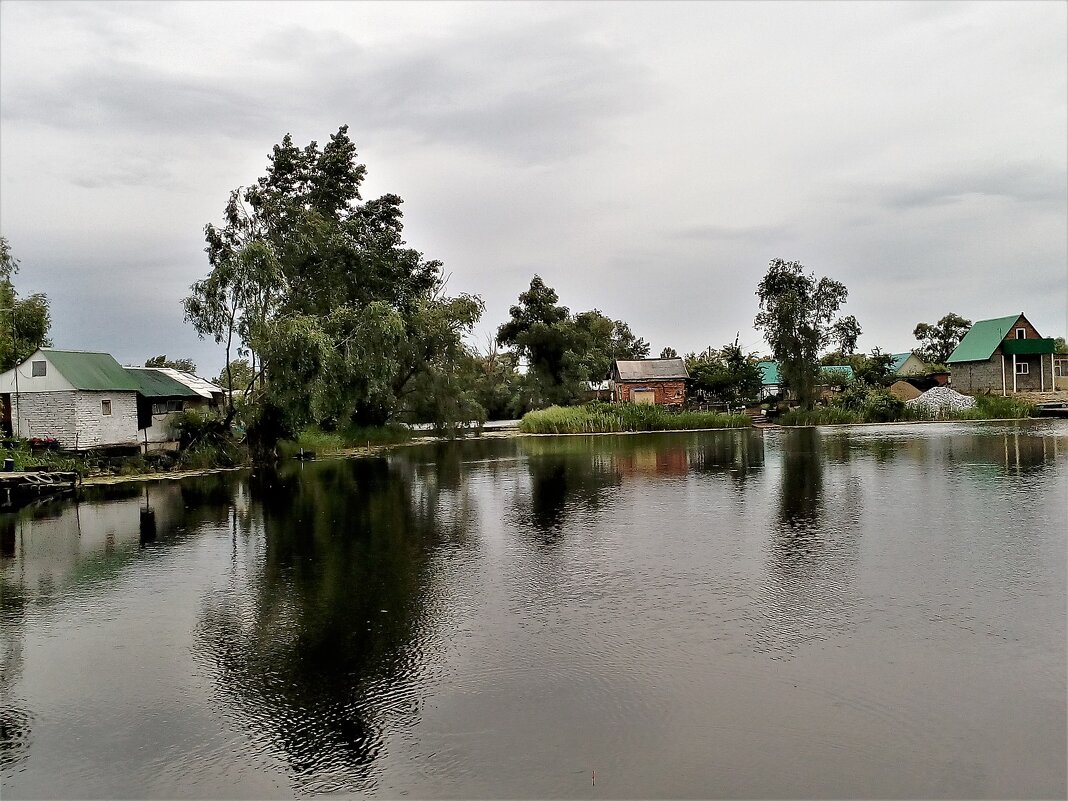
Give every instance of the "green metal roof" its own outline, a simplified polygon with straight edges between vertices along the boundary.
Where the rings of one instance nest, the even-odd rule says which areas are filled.
[[[778,385],[780,381],[778,366],[777,362],[773,361],[759,361],[757,367],[761,370],[762,378],[762,384],[765,386],[774,385]]]
[[[159,370],[148,368],[124,368],[137,384],[137,391],[146,398],[200,397],[200,395],[192,389]]]
[[[102,353],[41,349],[58,372],[76,389],[94,391],[138,391],[138,384],[110,354]]]
[[[987,320],[977,321],[971,328],[947,359],[947,363],[953,363],[988,360],[1001,342],[1007,335],[1022,315],[1022,313],[1011,316]]]

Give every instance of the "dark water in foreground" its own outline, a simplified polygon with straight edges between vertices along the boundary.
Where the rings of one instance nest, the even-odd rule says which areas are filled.
[[[0,794],[15,797],[282,797],[331,791],[396,797],[1062,797],[1066,794],[1066,528],[1068,524],[1068,425],[1050,422],[782,431],[497,440],[403,449],[388,458],[295,465],[272,479],[232,474],[97,490],[84,501],[2,515]],[[155,533],[140,524],[145,506],[154,510]]]

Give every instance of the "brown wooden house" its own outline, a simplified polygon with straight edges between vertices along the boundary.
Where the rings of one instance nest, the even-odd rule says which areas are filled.
[[[685,402],[688,373],[683,358],[668,359],[618,360],[613,363],[611,378],[612,397],[614,401],[669,406],[680,406]]]

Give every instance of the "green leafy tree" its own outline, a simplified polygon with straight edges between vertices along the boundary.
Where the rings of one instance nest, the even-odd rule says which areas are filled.
[[[672,347],[666,347],[661,350],[659,358],[663,359],[667,359],[678,358],[678,354]]]
[[[734,342],[723,346],[719,352],[710,347],[699,354],[690,354],[686,357],[687,369],[690,375],[688,389],[691,396],[702,397],[715,401],[735,405],[757,398],[762,384],[762,376],[755,353],[744,353],[737,338]]]
[[[420,386],[445,387],[441,380],[426,380],[427,373],[452,371],[451,361],[463,356],[462,340],[482,314],[482,300],[470,295],[446,297],[441,262],[426,259],[402,240],[401,199],[392,194],[364,201],[359,191],[367,169],[356,161],[356,149],[343,125],[321,150],[315,141],[299,149],[288,134],[273,150],[267,172],[252,186],[231,192],[223,226],[205,226],[210,273],[186,299],[186,316],[199,333],[226,344],[228,366],[234,349],[249,357],[262,426],[252,425],[249,431],[269,447],[271,440],[317,420],[378,426],[405,410],[405,399]]]
[[[833,338],[838,344],[840,353],[848,355],[855,353],[857,342],[863,331],[854,315],[848,315],[837,320],[833,325]]]
[[[253,372],[248,358],[240,358],[231,362],[222,371],[218,377],[214,379],[214,383],[223,388],[229,390],[244,391],[252,385]]]
[[[559,305],[557,292],[535,274],[528,289],[519,296],[519,303],[510,309],[510,320],[498,327],[497,345],[512,347],[518,358],[527,362],[528,372],[521,391],[527,396],[529,404],[536,407],[552,404],[575,403],[583,394],[585,382],[605,380],[614,361],[646,358],[650,344],[635,335],[627,323],[611,319],[597,309],[572,315],[567,307]]]
[[[1068,344],[1064,337],[1057,337],[1055,340],[1055,353],[1060,354],[1068,354]]]
[[[510,319],[499,327],[496,339],[498,345],[512,348],[520,360],[526,362],[530,379],[527,389],[533,405],[567,404],[580,394],[580,381],[585,380],[585,372],[575,351],[578,347],[577,336],[568,308],[557,304],[559,299],[555,290],[545,284],[539,275],[532,278],[529,288],[519,296],[518,303],[510,308]]]
[[[191,358],[180,358],[172,360],[168,359],[166,355],[159,355],[148,359],[145,363],[144,367],[165,368],[169,368],[191,373],[196,373],[196,364]]]
[[[913,334],[920,343],[920,347],[916,352],[919,357],[928,364],[945,364],[952,352],[971,327],[972,322],[954,313],[949,313],[933,325],[921,322],[915,326]]]
[[[785,385],[794,392],[803,408],[811,409],[815,398],[815,388],[818,382],[819,355],[836,336],[836,314],[849,293],[842,283],[823,277],[818,279],[799,262],[773,259],[757,290],[761,310],[755,318],[755,326],[762,330],[780,367],[780,373]]]
[[[0,237],[0,366],[5,370],[23,361],[39,348],[51,346],[52,342],[48,335],[51,327],[50,304],[45,293],[34,293],[20,299],[11,279],[18,272],[19,260],[14,257],[6,238]]]

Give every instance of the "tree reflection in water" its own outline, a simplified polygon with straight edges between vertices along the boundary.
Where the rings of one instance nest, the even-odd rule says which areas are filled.
[[[828,510],[824,475],[829,458],[823,441],[815,427],[780,431],[777,442],[781,458],[781,482],[779,494],[777,524],[772,533],[766,577],[761,591],[763,620],[753,635],[757,651],[771,652],[778,657],[789,656],[803,643],[824,638],[852,625],[851,610],[857,603],[852,589],[858,556],[859,520],[862,514],[863,499],[858,478],[849,474],[849,459],[842,457],[840,445],[832,440],[831,449],[838,448],[837,459],[841,473],[834,482],[834,505]]]
[[[419,650],[433,646],[420,636],[423,608],[435,581],[428,574],[428,556],[447,533],[439,527],[427,492],[413,491],[412,472],[379,459],[310,464],[300,473],[264,473],[250,480],[253,513],[242,527],[243,537],[262,537],[262,552],[238,567],[230,586],[212,592],[205,600],[198,631],[200,654],[217,672],[217,687],[227,710],[259,738],[265,748],[281,748],[296,782],[309,790],[370,789],[374,781],[367,770],[382,747],[382,716],[394,714],[411,725],[418,716],[419,694],[410,674],[426,660]]]

